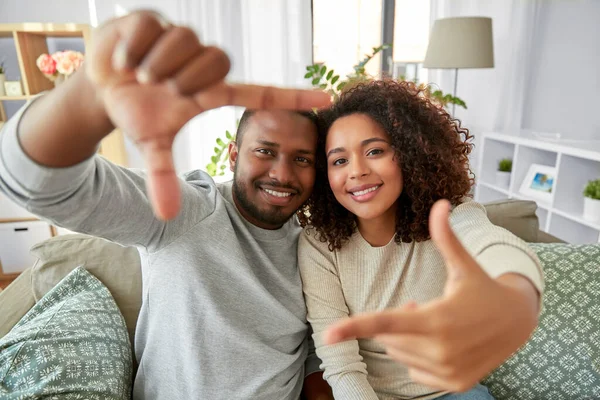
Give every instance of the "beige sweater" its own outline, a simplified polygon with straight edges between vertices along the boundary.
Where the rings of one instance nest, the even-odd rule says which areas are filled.
[[[333,323],[354,314],[401,306],[411,300],[422,304],[442,295],[446,277],[444,261],[432,241],[396,244],[393,239],[384,247],[372,247],[357,231],[341,249],[333,252],[328,250],[327,244],[315,239],[313,230],[307,230],[300,238],[298,251],[299,265],[308,312],[308,319],[314,331],[313,336],[317,354],[321,358],[325,377],[332,388],[336,399],[352,400],[389,399],[427,399],[439,397],[444,393],[411,381],[406,368],[386,355],[383,347],[374,340],[359,339],[332,345],[323,345],[322,332]],[[494,278],[509,272],[519,273],[530,279],[541,293],[543,289],[543,276],[539,261],[535,255],[524,242],[506,230],[495,226],[489,222],[484,207],[468,198],[464,203],[454,209],[451,214],[450,223],[462,243],[489,275]]]

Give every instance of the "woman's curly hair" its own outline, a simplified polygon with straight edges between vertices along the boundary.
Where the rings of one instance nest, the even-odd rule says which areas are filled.
[[[395,242],[425,241],[429,239],[428,219],[431,207],[438,199],[448,199],[452,205],[459,205],[474,183],[467,156],[472,151],[471,136],[467,128],[462,128],[459,121],[453,118],[441,107],[433,103],[426,95],[425,88],[406,81],[379,80],[360,84],[343,93],[335,104],[329,109],[319,113],[319,135],[316,166],[316,179],[312,195],[297,214],[302,225],[316,230],[321,241],[329,243],[330,250],[339,249],[356,230],[356,216],[339,204],[334,195],[328,182],[325,149],[327,133],[332,125],[338,118],[357,113],[365,114],[381,125],[390,138],[403,175],[403,190],[397,203]]]

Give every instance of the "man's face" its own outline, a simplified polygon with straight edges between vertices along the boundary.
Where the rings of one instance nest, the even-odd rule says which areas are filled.
[[[230,146],[231,167],[234,171],[233,198],[241,214],[250,222],[259,227],[266,229],[276,229],[282,226],[310,196],[315,178],[315,157],[317,142],[317,133],[315,125],[307,118],[295,113],[286,111],[262,111],[253,115],[246,126],[240,147],[235,143]]]

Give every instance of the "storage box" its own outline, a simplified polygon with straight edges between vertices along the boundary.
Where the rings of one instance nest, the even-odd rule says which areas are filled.
[[[29,249],[35,244],[51,237],[51,229],[48,223],[41,221],[30,221],[19,223],[6,223],[0,224],[0,263],[3,274],[12,274],[21,272],[33,265],[36,260],[34,256],[30,255]]]

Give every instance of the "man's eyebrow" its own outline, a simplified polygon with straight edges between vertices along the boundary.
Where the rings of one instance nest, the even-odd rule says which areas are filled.
[[[265,140],[261,139],[257,139],[257,142],[262,145],[271,147],[275,147],[277,148],[281,146],[278,143],[272,142]]]
[[[375,142],[380,142],[389,143],[388,141],[382,138],[377,137],[373,137],[365,140],[361,142],[361,146],[363,147]],[[331,155],[337,153],[343,152],[347,150],[346,149],[342,147],[338,147],[338,148],[331,149],[327,154],[327,158]]]
[[[315,151],[304,149],[299,149],[298,152],[300,154],[311,155],[315,155],[316,153]]]

